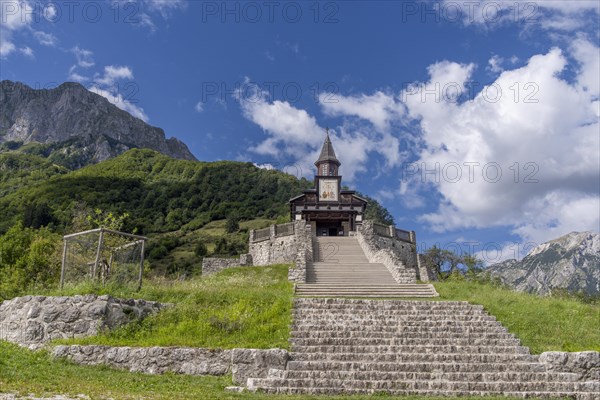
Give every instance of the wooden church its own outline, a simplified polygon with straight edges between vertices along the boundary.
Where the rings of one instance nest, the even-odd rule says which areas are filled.
[[[306,190],[299,196],[290,199],[290,208],[292,220],[304,220],[311,225],[313,234],[319,236],[348,236],[350,231],[355,231],[358,224],[361,224],[368,202],[357,195],[354,190],[341,190],[341,176],[339,172],[340,162],[337,158],[328,131],[319,157],[315,164],[317,171],[314,179],[315,184],[313,189]]]

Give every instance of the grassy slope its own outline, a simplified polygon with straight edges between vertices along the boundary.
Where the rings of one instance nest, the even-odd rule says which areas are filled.
[[[291,315],[292,295],[292,285],[287,279],[287,265],[265,267],[250,267],[229,269],[204,279],[196,279],[180,282],[155,281],[147,283],[136,297],[164,302],[173,303],[173,307],[142,321],[100,336],[75,340],[81,344],[101,344],[117,346],[180,346],[222,348],[234,348],[238,347],[257,348],[288,347],[289,327]],[[108,290],[113,296],[130,297],[133,293],[124,293]],[[62,292],[66,294],[82,293],[82,286]]]
[[[509,331],[521,339],[523,345],[528,346],[533,354],[538,354],[545,351],[580,351],[591,350],[600,351],[600,304],[590,305],[571,299],[544,297],[512,291],[490,285],[484,285],[473,282],[462,281],[436,283],[435,287],[440,294],[440,300],[465,300],[475,304],[482,304],[487,312],[497,317]]]

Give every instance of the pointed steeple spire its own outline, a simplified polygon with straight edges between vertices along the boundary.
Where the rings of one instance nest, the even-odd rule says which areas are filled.
[[[326,138],[321,151],[319,158],[315,163],[316,166],[324,162],[332,162],[340,166],[341,164],[337,158],[329,135],[329,127],[326,130]]]

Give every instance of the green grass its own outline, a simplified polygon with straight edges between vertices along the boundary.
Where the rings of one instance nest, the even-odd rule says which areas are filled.
[[[547,351],[567,351],[571,352],[591,350],[600,351],[600,304],[585,304],[575,299],[545,297],[524,293],[516,292],[488,284],[466,281],[448,281],[433,284],[440,295],[439,300],[458,300],[483,305],[486,311],[496,317],[509,331],[517,336],[525,346],[529,347],[532,353],[537,354]]]
[[[66,394],[74,397],[79,394],[85,394],[94,399],[157,399],[248,400],[263,399],[272,400],[306,400],[310,399],[329,400],[349,400],[386,399],[399,398],[405,400],[451,400],[452,398],[428,397],[418,396],[394,397],[385,395],[369,396],[301,396],[267,395],[256,393],[235,393],[225,392],[224,388],[232,385],[231,376],[215,377],[202,377],[172,374],[156,375],[147,375],[116,370],[101,366],[80,366],[61,359],[52,359],[45,351],[33,352],[22,349],[17,346],[0,341],[0,393],[14,392],[24,395],[32,393],[39,396],[43,395]],[[508,400],[504,397],[485,397],[484,400]]]
[[[157,280],[146,282],[140,293],[108,288],[100,291],[118,297],[132,297],[174,303],[172,307],[146,319],[95,337],[65,341],[61,343],[96,344],[116,346],[181,346],[219,348],[227,349],[239,347],[252,348],[287,348],[292,304],[292,285],[287,279],[288,265],[278,265],[266,267],[252,267],[232,268],[202,279],[198,278],[187,281],[178,282]],[[81,286],[54,293],[67,295],[85,292],[97,292],[92,288],[83,288]]]

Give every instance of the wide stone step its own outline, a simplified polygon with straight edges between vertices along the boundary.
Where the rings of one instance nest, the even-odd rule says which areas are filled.
[[[355,297],[374,299],[384,299],[407,298],[430,298],[436,296],[432,294],[414,293],[408,293],[404,292],[400,293],[377,293],[369,292],[341,293],[331,292],[329,293],[298,293],[297,296],[312,297],[331,297],[333,296],[343,298],[357,298]]]
[[[355,380],[333,379],[291,379],[267,378],[265,379],[252,379],[248,382],[250,388],[260,387],[265,388],[332,389],[335,391],[327,392],[333,394],[352,393],[347,390],[364,390],[364,393],[372,393],[372,391],[389,391],[393,394],[409,391],[420,391],[481,392],[487,394],[502,394],[506,392],[549,392],[562,393],[585,392],[600,393],[600,383],[584,382],[522,381],[496,381],[492,382],[470,381],[462,381],[458,382],[441,380],[402,380],[398,381],[390,380]],[[308,393],[313,394],[310,390]]]
[[[347,332],[355,335],[371,335],[375,336],[380,333],[385,334],[392,334],[397,336],[416,335],[423,337],[428,334],[436,335],[448,333],[455,335],[462,335],[466,336],[471,335],[475,336],[479,335],[502,334],[508,334],[508,329],[498,325],[486,327],[475,326],[471,327],[466,327],[461,324],[455,326],[433,327],[416,325],[410,326],[389,326],[383,327],[356,325],[352,326],[341,325],[337,326],[330,325],[316,326],[308,324],[303,326],[299,321],[291,326],[292,335],[302,335],[308,332],[314,333],[321,332],[324,334],[331,332]]]
[[[424,309],[404,308],[406,309],[384,309],[371,311],[370,314],[378,316],[383,315],[405,315],[409,314],[414,315],[456,315],[456,311],[447,310],[442,308]],[[293,310],[293,315],[302,316],[315,315],[346,315],[353,314],[356,312],[350,309],[344,310],[315,309],[302,308]],[[489,315],[478,309],[469,309],[460,312],[460,315],[483,316]],[[396,287],[390,286],[381,286],[382,289],[393,289]],[[376,287],[368,286],[365,288],[378,288]]]
[[[322,346],[326,345],[347,346],[396,346],[400,345],[427,346],[436,345],[440,346],[444,345],[465,346],[519,346],[521,342],[517,339],[509,339],[467,338],[404,338],[400,337],[392,338],[377,338],[363,337],[361,338],[292,338],[288,340],[295,346]]]
[[[296,288],[296,294],[300,296],[345,297],[417,297],[425,298],[434,297],[438,295],[432,285],[425,285],[409,284],[403,285],[394,283],[391,277],[383,279],[376,276],[366,276],[358,280],[360,284],[354,282],[352,277],[319,277],[317,278],[308,276],[306,284],[298,284]],[[303,305],[295,308],[300,309],[305,309],[311,307]],[[340,310],[352,311],[350,307],[340,308]]]
[[[312,266],[319,266],[350,265],[361,266],[365,268],[373,267],[374,268],[381,266],[383,264],[370,264],[367,258],[362,254],[350,254],[347,253],[343,254],[330,254],[324,257],[319,257],[314,260]]]
[[[375,324],[379,326],[370,328],[374,330],[381,329],[387,330],[392,329],[399,332],[404,329],[412,329],[413,327],[434,329],[439,328],[461,328],[465,330],[477,328],[484,329],[500,329],[498,321],[482,321],[475,318],[466,320],[436,318],[430,318],[422,320],[410,319],[411,318],[390,320],[361,318],[359,315],[356,320],[328,318],[304,318],[293,323],[292,329],[299,327],[306,326],[312,327],[316,330],[320,329],[325,330],[329,328],[334,329],[339,329],[340,325],[343,329],[360,330],[366,324]],[[451,315],[445,318],[452,318]]]
[[[425,315],[415,311],[408,311],[397,316],[392,313],[373,315],[368,317],[350,314],[332,313],[310,313],[308,312],[294,313],[294,317],[310,320],[334,320],[371,321],[375,320],[380,321],[407,322],[436,321],[444,320],[453,321],[496,321],[480,314],[471,314],[460,316],[461,319],[455,315],[441,311],[432,312]]]
[[[578,400],[598,400],[598,393],[582,392],[573,390],[557,391],[534,390],[522,391],[509,391],[503,390],[499,391],[483,390],[445,390],[435,389],[431,390],[423,389],[419,390],[415,389],[360,389],[341,387],[319,387],[315,388],[299,387],[281,387],[265,386],[272,382],[264,379],[253,379],[248,381],[250,390],[254,391],[259,388],[267,394],[285,394],[292,395],[296,394],[311,395],[360,395],[382,393],[391,395],[406,396],[412,395],[421,396],[432,396],[443,397],[454,396],[458,397],[467,396],[481,396],[498,395],[522,398],[529,398],[533,397],[543,399],[570,398],[574,398]]]
[[[394,353],[386,353],[372,354],[340,352],[334,354],[312,353],[303,353],[293,352],[291,358],[294,361],[333,362],[369,362],[374,363],[387,362],[410,363],[451,363],[502,363],[537,362],[537,357],[523,353],[488,353],[484,354],[466,353],[406,353],[402,354]]]
[[[406,288],[390,286],[386,285],[384,281],[382,284],[372,284],[365,286],[356,287],[348,285],[345,287],[339,287],[342,286],[338,280],[329,284],[317,284],[321,287],[299,286],[296,289],[296,293],[309,292],[314,293],[327,294],[328,292],[345,293],[376,291],[393,291],[407,293],[425,294],[432,295],[433,291],[426,289],[414,288]],[[352,310],[347,311],[352,313]]]
[[[433,325],[439,323],[451,325],[458,323],[497,323],[495,317],[482,315],[442,315],[421,315],[417,314],[411,315],[362,315],[340,314],[334,314],[330,315],[304,315],[301,320],[296,323],[301,324],[323,323],[328,321],[340,323],[342,321],[350,323],[375,323],[383,325],[391,325],[396,326],[400,324],[406,325],[423,324],[428,324]]]
[[[393,363],[385,362],[376,363],[370,362],[346,362],[324,361],[288,361],[286,368],[289,371],[374,371],[397,372],[452,372],[456,373],[461,372],[477,372],[481,373],[492,372],[546,372],[546,368],[543,364],[528,362],[513,362],[509,363],[503,362],[490,363],[448,362],[429,362],[409,363],[397,362]]]
[[[350,309],[368,311],[384,309],[405,309],[410,307],[424,310],[437,308],[460,311],[460,310],[477,309],[483,310],[483,306],[479,305],[472,305],[466,302],[433,301],[411,300],[388,300],[378,301],[355,299],[343,299],[330,298],[326,299],[294,299],[294,308],[325,309],[335,309],[346,310]],[[414,284],[418,286],[427,286],[420,284]]]
[[[430,285],[415,285],[390,283],[386,285],[376,285],[379,287],[384,287],[417,290],[430,290]],[[396,307],[382,307],[372,310],[384,310],[417,309],[426,310],[432,308],[441,308],[446,309],[446,308],[433,305],[425,305],[418,307],[411,305],[400,305]],[[330,307],[312,308],[308,306],[303,307],[298,307],[298,309],[322,310],[337,310],[351,312],[356,308],[354,307],[340,307],[334,306]],[[320,287],[326,287],[328,288],[343,289],[347,287],[344,285],[319,285],[300,283],[296,286],[299,288],[312,288],[317,289]],[[352,285],[353,288],[365,288],[369,289],[374,286],[361,283]],[[470,310],[470,308],[466,308],[465,310]]]
[[[345,353],[366,354],[371,355],[385,353],[398,353],[402,354],[415,353],[447,353],[492,354],[502,353],[521,354],[529,354],[529,348],[518,346],[459,345],[421,345],[417,346],[409,345],[317,345],[315,346],[307,345],[305,346],[293,346],[293,351],[300,353],[317,353],[330,354]]]
[[[290,380],[303,379],[311,379],[318,380],[323,379],[332,380],[355,381],[383,381],[442,380],[456,382],[571,382],[577,382],[578,375],[576,374],[549,372],[538,372],[522,371],[518,372],[510,371],[502,372],[498,371],[486,372],[419,372],[385,371],[374,370],[368,371],[326,371],[272,370],[269,374],[269,378]]]
[[[427,330],[400,332],[384,332],[366,331],[362,330],[358,331],[349,331],[343,330],[339,331],[325,330],[307,330],[301,331],[295,330],[290,333],[293,338],[345,338],[368,338],[377,340],[380,339],[399,338],[408,339],[416,339],[459,338],[463,339],[468,338],[485,340],[484,339],[498,340],[505,339],[516,339],[514,335],[502,331],[499,333],[477,332],[479,333],[467,332],[448,332],[444,330],[432,331]]]
[[[369,279],[375,283],[370,283],[368,287],[354,287],[349,285],[340,288],[341,284],[340,280],[334,280],[329,284],[323,283],[319,283],[320,287],[316,287],[304,286],[295,288],[297,293],[306,292],[325,294],[329,292],[347,293],[360,292],[367,292],[372,290],[385,291],[391,291],[411,293],[432,294],[431,290],[416,289],[396,287],[391,287],[386,285],[386,281],[382,281],[378,284],[375,279]],[[318,282],[324,281],[323,279],[319,279]]]
[[[363,270],[357,270],[349,269],[345,270],[340,269],[340,270],[307,270],[307,276],[315,276],[322,277],[320,276],[339,277],[364,276],[376,276],[390,278],[390,283],[395,281],[391,279],[392,275],[387,271],[375,270],[371,271]]]

